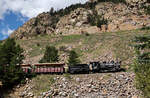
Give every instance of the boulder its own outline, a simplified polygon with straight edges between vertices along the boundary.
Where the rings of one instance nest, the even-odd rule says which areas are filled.
[[[82,26],[82,22],[77,22],[75,26],[78,27]]]
[[[119,24],[119,29],[122,30],[131,30],[136,29],[140,26],[135,25],[130,22],[126,22],[128,23],[124,23],[120,25]]]
[[[68,21],[71,23],[72,24],[76,22],[76,19],[72,19]]]
[[[118,29],[118,25],[114,24],[108,24],[108,26],[107,31],[110,32],[116,32]]]

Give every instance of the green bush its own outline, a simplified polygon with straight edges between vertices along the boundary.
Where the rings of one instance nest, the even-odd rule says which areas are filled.
[[[88,22],[89,22],[91,26],[95,26],[96,25],[95,20],[96,22],[96,17],[93,15],[89,14],[88,17]]]
[[[105,18],[100,15],[98,15],[98,13],[94,10],[93,9],[93,14],[89,14],[88,17],[88,21],[91,25],[92,26],[96,26],[100,28],[101,28],[102,25],[107,25],[108,21],[105,19],[103,19]]]
[[[51,22],[52,22],[50,25],[51,27],[55,29],[58,22],[59,21],[59,17],[58,16],[54,16],[51,18]]]
[[[77,53],[73,50],[71,51],[70,51],[68,63],[69,66],[73,66],[80,63],[80,61],[78,57],[79,57]]]
[[[68,52],[67,49],[67,47],[65,46],[60,46],[59,49],[59,51]]]
[[[134,41],[136,42],[136,45],[134,46],[135,48],[136,56],[135,63],[133,68],[134,68],[135,75],[135,79],[136,87],[142,91],[144,96],[146,97],[144,98],[150,98],[150,84],[149,86],[150,82],[150,36],[142,36],[140,37],[136,37]]]
[[[100,16],[99,17],[97,20],[97,27],[101,28],[102,25],[107,25],[108,21]]]
[[[145,9],[145,13],[149,15],[150,15],[150,6],[145,6],[144,9]]]
[[[145,27],[141,28],[141,30],[150,30],[150,26]]]
[[[48,63],[57,62],[59,57],[58,52],[58,50],[53,46],[46,46],[46,50],[43,57],[39,62],[42,63]]]
[[[14,86],[14,85],[19,83],[25,78],[24,73],[22,70],[22,67],[21,69],[20,64],[22,64],[22,60],[24,59],[23,53],[23,49],[19,47],[21,46],[17,45],[16,44],[16,43],[14,39],[12,39],[8,38],[4,43],[0,45],[0,59],[1,57],[0,62],[0,81],[2,81],[4,87],[10,87]]]

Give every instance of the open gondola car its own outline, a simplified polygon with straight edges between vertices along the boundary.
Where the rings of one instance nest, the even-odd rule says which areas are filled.
[[[34,72],[37,73],[64,73],[65,70],[64,69],[65,64],[63,63],[40,63],[38,64],[34,64]]]

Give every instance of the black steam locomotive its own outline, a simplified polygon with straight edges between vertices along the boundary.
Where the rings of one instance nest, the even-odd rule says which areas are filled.
[[[110,62],[90,62],[90,63],[92,70],[91,68],[92,72],[116,72],[121,70],[120,66],[121,64],[121,62],[116,62],[112,61]]]
[[[97,72],[117,72],[121,70],[120,66],[121,64],[121,62],[116,62],[113,61],[109,62],[90,62],[90,64],[78,64],[73,66],[69,66],[68,71],[68,73],[74,74],[75,73],[82,73]]]

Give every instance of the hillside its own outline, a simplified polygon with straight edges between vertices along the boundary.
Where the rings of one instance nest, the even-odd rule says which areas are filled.
[[[118,0],[116,1],[112,0],[108,2],[107,0],[99,0],[96,2],[92,1],[85,4],[80,4],[72,5],[66,8],[67,9],[62,9],[58,11],[54,11],[51,8],[50,12],[42,13],[36,17],[31,19],[22,26],[17,29],[11,36],[16,38],[17,42],[24,48],[25,52],[26,59],[25,59],[24,63],[37,63],[42,56],[46,45],[55,45],[60,51],[60,61],[65,62],[67,61],[67,51],[72,49],[76,49],[80,56],[82,62],[87,62],[97,60],[108,60],[117,59],[122,61],[124,65],[129,65],[132,63],[133,57],[132,40],[136,35],[140,35],[147,34],[149,30],[140,30],[140,28],[146,27],[150,26],[150,15],[148,15],[143,7],[150,4],[146,1],[141,1],[129,0],[124,3],[124,0]]]
[[[85,4],[80,4],[72,5],[64,9],[58,11],[54,11],[51,8],[50,11],[39,14],[38,16],[31,19],[12,33],[11,37],[15,38],[17,43],[26,51],[24,53],[25,57],[24,64],[34,63],[38,63],[44,53],[46,45],[54,45],[59,51],[59,61],[67,63],[68,59],[68,52],[73,49],[77,52],[82,63],[88,63],[91,61],[104,61],[117,60],[122,61],[121,67],[127,69],[126,72],[108,73],[83,74],[75,75],[66,74],[60,75],[38,75],[30,80],[28,78],[25,84],[18,85],[14,90],[5,96],[10,96],[10,98],[13,98],[13,96],[20,98],[41,98],[45,97],[66,98],[66,97],[70,98],[100,98],[98,97],[105,98],[123,98],[141,98],[141,93],[135,88],[134,83],[134,78],[135,76],[131,69],[135,56],[133,46],[132,48],[134,36],[150,35],[150,16],[147,12],[146,7],[150,5],[150,3],[146,0],[125,0],[105,0],[91,0]]]

